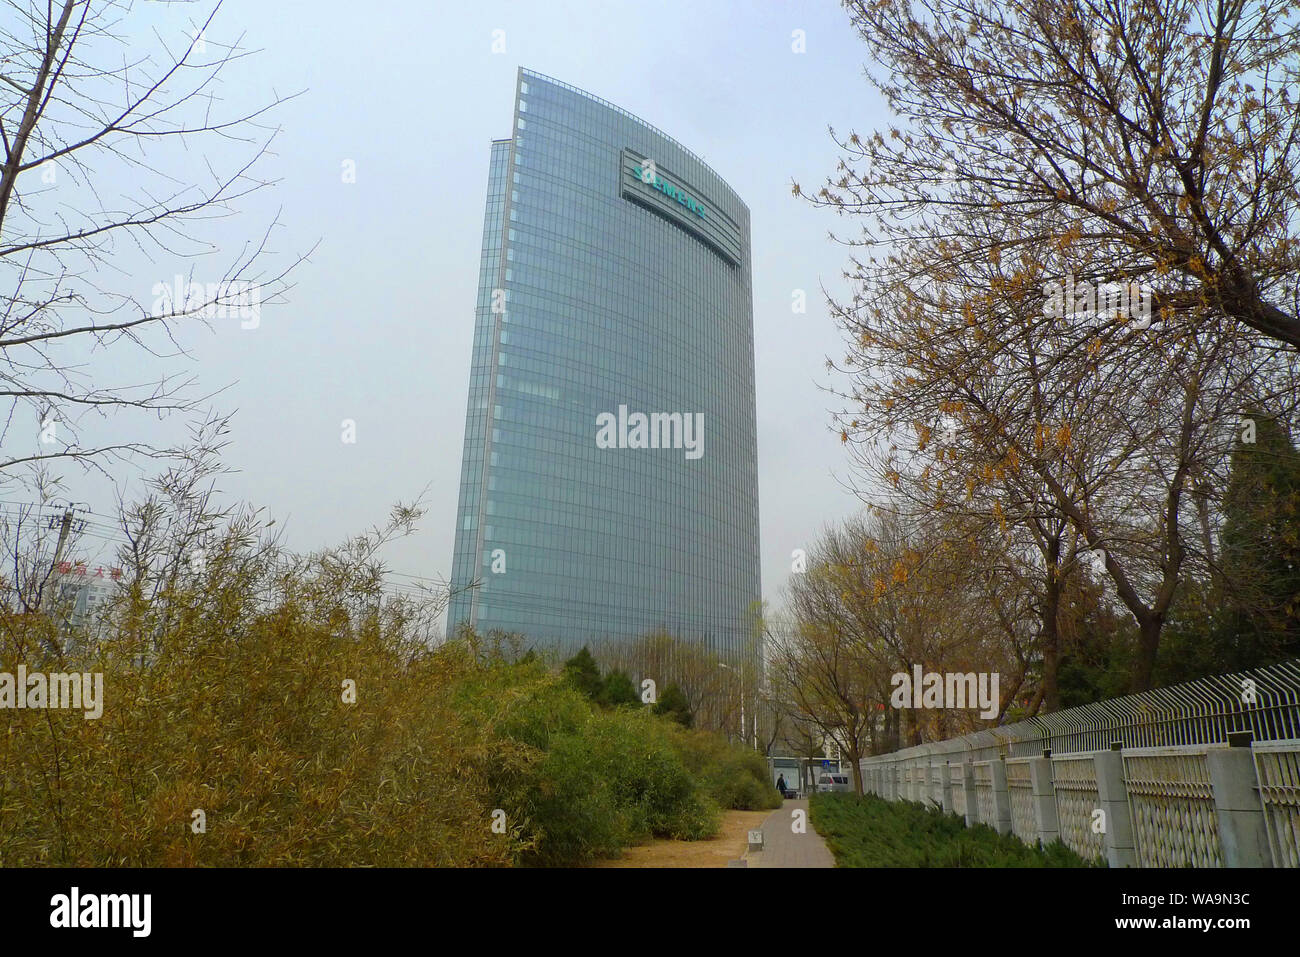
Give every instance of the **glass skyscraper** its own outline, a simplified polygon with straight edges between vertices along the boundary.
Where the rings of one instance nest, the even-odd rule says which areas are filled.
[[[447,632],[468,621],[481,632],[500,628],[570,652],[585,644],[664,631],[729,657],[752,653],[752,619],[760,596],[754,364],[749,210],[732,189],[700,158],[654,127],[605,101],[550,78],[519,70],[512,138],[492,142],[452,576],[453,595]]]

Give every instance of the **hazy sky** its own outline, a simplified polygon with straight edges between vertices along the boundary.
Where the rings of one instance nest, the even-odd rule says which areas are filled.
[[[296,273],[287,304],[264,308],[256,330],[227,321],[185,339],[194,361],[165,367],[197,374],[204,392],[226,387],[213,404],[236,413],[227,460],[240,472],[221,483],[225,493],[266,506],[295,548],[317,548],[384,519],[391,504],[428,489],[421,531],[385,553],[394,571],[428,577],[449,575],[490,139],[509,136],[516,69],[522,65],[591,92],[659,127],[705,159],[739,194],[751,209],[763,585],[766,598],[776,599],[788,578],[791,549],[807,546],[822,526],[860,507],[838,480],[848,460],[830,424],[825,358],[843,351],[820,289],[840,291],[847,252],[826,234],[857,226],[791,196],[790,181],[817,188],[839,158],[826,129],[868,131],[888,125],[880,99],[863,77],[866,53],[842,10],[830,3],[656,2],[437,3],[228,0],[206,36],[263,51],[228,74],[220,95],[228,109],[257,106],[273,93],[305,92],[273,113],[281,133],[260,172],[279,183],[239,204],[240,216],[218,226],[227,255],[279,216],[271,247],[282,259],[321,245]],[[140,284],[171,280],[176,264],[156,256]],[[102,494],[72,475],[68,495],[106,508]],[[133,38],[132,54],[157,45],[150,31]],[[343,419],[356,420],[356,444],[341,442]],[[807,291],[807,314],[792,313],[792,294]],[[791,50],[795,30],[805,31],[806,53]],[[496,30],[504,31],[505,53],[491,52]],[[341,170],[353,160],[357,182],[344,183]],[[149,426],[161,437],[179,424]],[[160,29],[176,32],[176,13]]]

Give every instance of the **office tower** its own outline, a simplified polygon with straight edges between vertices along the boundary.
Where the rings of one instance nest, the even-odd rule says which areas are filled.
[[[624,640],[660,629],[728,657],[753,659],[753,616],[760,593],[754,366],[749,211],[732,189],[699,157],[656,128],[609,103],[548,77],[519,71],[512,138],[492,142],[452,577],[453,590],[479,585],[454,596],[449,608],[448,633],[466,621],[482,632],[502,628],[571,653],[585,643]]]

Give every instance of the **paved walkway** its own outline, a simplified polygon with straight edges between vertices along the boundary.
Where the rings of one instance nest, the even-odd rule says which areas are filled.
[[[808,819],[808,800],[784,800],[782,808],[775,811],[764,820],[762,827],[764,838],[763,851],[746,852],[747,867],[791,868],[829,868],[835,866],[834,858],[821,836],[816,833]],[[802,810],[806,830],[802,833],[793,833],[792,828],[796,810]]]

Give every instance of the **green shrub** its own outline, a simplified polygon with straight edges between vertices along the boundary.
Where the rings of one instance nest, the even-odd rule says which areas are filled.
[[[630,831],[639,837],[651,836],[684,839],[698,839],[713,836],[719,823],[716,811],[682,761],[671,740],[668,727],[662,720],[643,712],[617,712],[600,716],[594,724],[593,755],[615,782],[620,804],[627,808]]]
[[[718,826],[717,810],[698,787],[673,748],[661,721],[643,712],[593,710],[578,729],[553,734],[543,758],[525,772],[529,776],[514,810],[525,825],[524,839],[531,848],[522,855],[523,862],[545,866],[584,863],[598,857],[616,855],[623,847],[652,838],[704,839],[715,834]]]
[[[533,841],[532,847],[521,856],[524,863],[548,866],[586,863],[598,857],[615,856],[632,840],[626,819],[618,805],[612,783],[586,753],[589,737],[586,733],[557,734],[528,782],[523,808],[525,824]]]
[[[697,730],[673,728],[672,741],[684,764],[713,802],[721,808],[739,810],[755,810],[774,809],[781,806],[782,799],[770,779],[766,758],[744,745],[729,744],[721,735]]]
[[[769,779],[767,765],[763,758],[755,752],[744,749],[734,749],[727,758],[709,778],[708,786],[710,794],[723,807],[740,810],[755,810],[774,809],[781,806],[783,799]]]
[[[838,867],[1084,867],[1093,866],[1058,841],[1047,848],[1031,847],[1011,834],[1002,835],[986,825],[966,826],[962,817],[913,802],[888,802],[874,795],[818,794],[810,798],[810,820],[836,857]]]

